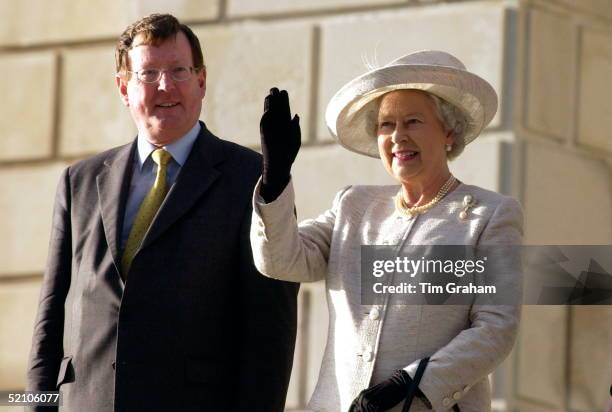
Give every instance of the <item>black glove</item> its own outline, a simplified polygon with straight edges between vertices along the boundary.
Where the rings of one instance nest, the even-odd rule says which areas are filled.
[[[272,88],[264,103],[264,111],[260,123],[261,146],[263,155],[262,183],[260,193],[266,203],[273,201],[280,195],[290,180],[291,166],[295,159],[301,144],[301,133],[298,114],[291,118],[288,94],[285,90],[280,91],[276,88]]]
[[[412,384],[412,380],[408,373],[404,370],[397,370],[390,378],[372,387],[363,390],[352,403],[348,412],[381,412],[390,409],[400,403],[406,398],[409,389]],[[417,388],[416,396],[422,399],[426,399],[423,393]]]

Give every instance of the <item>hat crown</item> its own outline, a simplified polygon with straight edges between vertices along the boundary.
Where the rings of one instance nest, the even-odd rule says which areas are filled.
[[[439,66],[449,67],[466,71],[465,65],[458,59],[452,55],[443,51],[427,50],[423,50],[399,57],[386,65],[385,67],[400,65],[416,65]]]

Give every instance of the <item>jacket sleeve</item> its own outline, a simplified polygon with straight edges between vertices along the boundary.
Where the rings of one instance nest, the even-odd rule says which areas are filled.
[[[255,265],[261,273],[269,277],[297,282],[311,282],[323,279],[327,272],[327,267],[336,215],[340,200],[346,189],[337,194],[332,209],[325,212],[315,219],[304,220],[298,226],[294,211],[295,194],[291,180],[286,188],[276,200],[267,204],[259,201],[260,181],[255,188],[253,199],[253,213],[250,237],[253,250]]]
[[[63,353],[64,304],[70,286],[71,272],[71,237],[69,168],[62,174],[57,190],[52,221],[52,226],[47,263],[40,292],[39,303],[34,329],[27,373],[27,390],[55,390]],[[53,409],[44,408],[45,412]]]
[[[431,355],[430,360],[419,386],[436,411],[447,411],[464,396],[474,384],[486,378],[505,358],[510,352],[515,342],[520,316],[520,305],[504,305],[478,304],[478,296],[470,311],[470,326],[462,331],[446,345]],[[522,231],[523,219],[521,207],[516,200],[505,197],[496,208],[487,224],[481,233],[476,246],[485,246],[504,245],[499,249],[511,245],[520,245],[522,241]],[[503,272],[515,274],[514,284],[520,284],[520,260],[511,259]],[[413,378],[419,363],[418,360],[404,368]]]
[[[250,206],[242,224],[240,257],[241,292],[235,305],[240,308],[242,324],[240,348],[238,355],[240,368],[238,383],[239,387],[235,389],[236,399],[231,401],[236,405],[235,412],[283,412],[292,368],[297,326],[297,295],[300,284],[263,277],[255,267],[249,237],[251,222]]]

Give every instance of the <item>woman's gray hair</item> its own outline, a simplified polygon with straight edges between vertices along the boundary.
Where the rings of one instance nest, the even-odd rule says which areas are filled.
[[[447,159],[452,160],[462,153],[465,147],[465,131],[467,130],[468,122],[467,118],[459,108],[443,99],[428,92],[427,96],[431,98],[436,108],[437,115],[443,125],[446,132],[452,131],[454,139],[451,150],[447,154]]]
[[[421,91],[431,99],[434,105],[438,119],[440,120],[446,132],[452,131],[454,139],[451,150],[447,152],[447,159],[452,160],[462,153],[465,147],[465,141],[464,137],[468,124],[468,119],[461,110],[454,105],[443,99],[429,92]],[[378,113],[383,95],[377,98],[369,109],[367,114],[368,128],[376,138],[377,132]]]

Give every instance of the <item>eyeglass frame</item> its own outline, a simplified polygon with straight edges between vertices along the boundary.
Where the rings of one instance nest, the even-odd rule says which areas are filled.
[[[140,82],[146,84],[153,84],[158,83],[161,79],[164,72],[169,73],[170,77],[173,81],[180,82],[186,81],[190,79],[196,73],[201,70],[205,69],[205,67],[181,66],[180,65],[167,69],[149,68],[136,71],[126,70],[126,73],[135,74],[135,78]],[[157,70],[159,73],[157,79],[149,82],[145,81],[140,78],[140,72],[144,71],[147,70]],[[190,76],[184,79],[176,79],[171,71],[178,68],[184,68],[189,69]],[[116,75],[120,78],[120,73]]]

